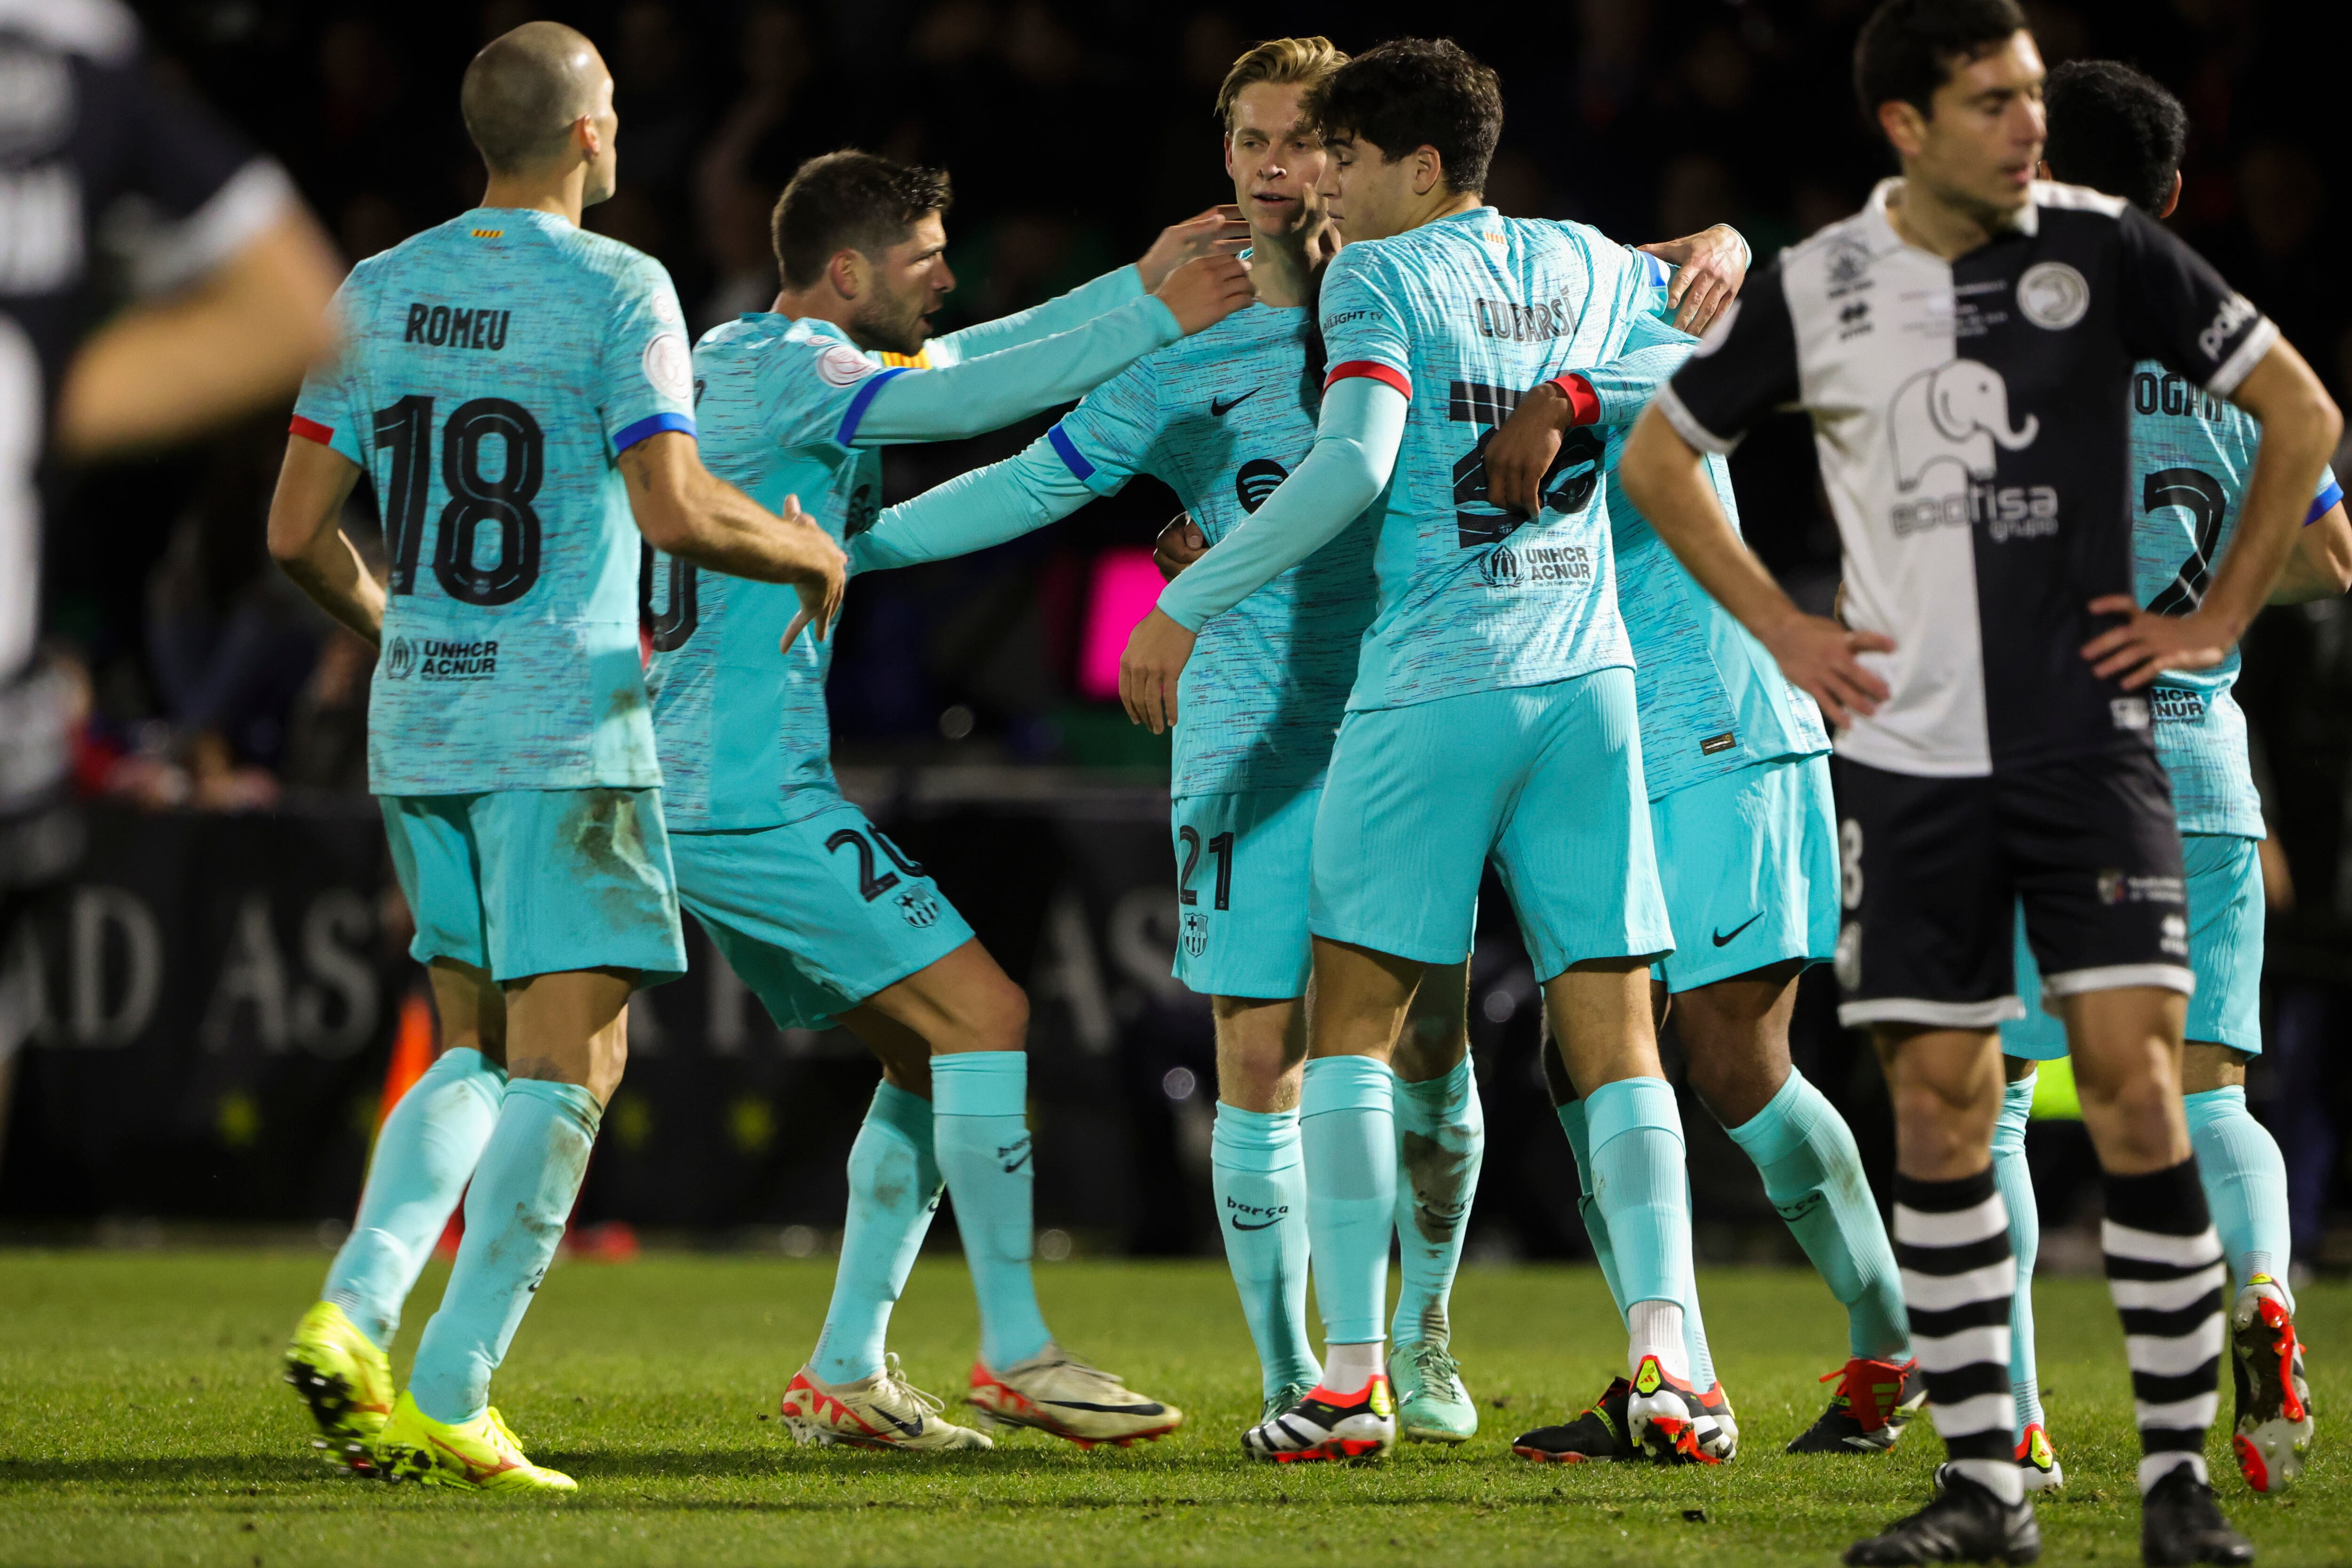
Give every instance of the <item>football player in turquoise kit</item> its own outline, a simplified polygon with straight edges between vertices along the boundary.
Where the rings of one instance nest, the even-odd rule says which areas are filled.
[[[488,1386],[554,1252],[625,1057],[625,1007],[632,986],[675,977],[685,965],[634,605],[639,534],[701,567],[779,584],[828,626],[845,566],[836,543],[788,507],[781,518],[705,471],[698,455],[688,349],[671,282],[657,262],[577,226],[583,207],[612,194],[616,127],[610,74],[585,37],[540,21],[497,38],[474,58],[462,85],[463,115],[491,175],[482,204],[354,267],[339,298],[347,340],[339,363],[305,384],[268,523],[272,551],[311,596],[382,650],[370,710],[370,773],[440,1013],[446,1050],[394,1109],[374,1147],[357,1222],[287,1354],[288,1375],[320,1425],[320,1447],[347,1466],[477,1491],[563,1491],[572,1481],[529,1461],[488,1397]],[[385,1358],[401,1307],[462,1192],[468,1195],[464,1242],[396,1406]],[[338,528],[343,503],[364,469],[381,500],[390,581],[379,587]]]
[[[1172,583],[1130,639],[1120,677],[1129,715],[1159,730],[1178,717],[1180,681],[1201,627],[1372,510],[1377,598],[1317,815],[1310,896],[1314,996],[1300,1110],[1309,1237],[1328,1353],[1319,1385],[1246,1435],[1249,1451],[1278,1461],[1380,1455],[1396,1440],[1380,1316],[1399,1171],[1390,1055],[1426,964],[1459,965],[1468,953],[1477,881],[1491,854],[1515,905],[1573,1078],[1591,1103],[1602,1204],[1634,1243],[1619,1250],[1633,1333],[1632,1429],[1641,1445],[1680,1458],[1703,1457],[1680,1321],[1691,1266],[1682,1149],[1672,1094],[1659,1074],[1647,996],[1647,964],[1671,946],[1643,799],[1631,655],[1616,610],[1597,452],[1547,476],[1544,514],[1524,528],[1486,498],[1482,449],[1529,384],[1574,372],[1582,404],[1600,423],[1631,418],[1691,342],[1652,319],[1648,260],[1579,225],[1502,219],[1480,196],[1502,117],[1497,78],[1452,43],[1399,39],[1341,66],[1315,89],[1310,114],[1326,139],[1345,246],[1324,273],[1318,314],[1328,364],[1314,446],[1280,488]]]
[[[1848,1312],[1850,1354],[1827,1410],[1789,1446],[1793,1453],[1876,1452],[1893,1446],[1925,1395],[1911,1363],[1907,1322],[1895,1261],[1850,1128],[1790,1060],[1788,1030],[1800,971],[1833,955],[1839,929],[1838,862],[1825,733],[1813,701],[1787,682],[1762,646],[1701,591],[1622,493],[1615,477],[1623,432],[1610,433],[1604,464],[1620,608],[1635,656],[1644,778],[1675,950],[1659,964],[1652,989],[1660,1019],[1673,1008],[1695,1091],[1758,1166],[1769,1196]],[[1491,496],[1525,516],[1538,507],[1538,483],[1575,434],[1567,396],[1550,383],[1534,390],[1486,447]],[[1603,1458],[1625,1452],[1627,1383],[1621,1378],[1577,1421],[1528,1433],[1517,1448],[1529,1458]],[[1614,1281],[1613,1241],[1593,1196],[1584,1106],[1548,1054],[1550,1086],[1584,1183],[1580,1205],[1603,1271]],[[1737,1427],[1717,1386],[1695,1295],[1685,1306],[1695,1386],[1718,1419],[1722,1458],[1737,1447]],[[1710,456],[1707,476],[1735,528],[1738,515],[1726,461]]]
[[[2181,1087],[2199,1171],[2237,1291],[2231,1322],[2238,1401],[2233,1442],[2246,1480],[2258,1491],[2283,1490],[2295,1479],[2314,1432],[2293,1316],[2286,1178],[2278,1145],[2245,1104],[2245,1062],[2262,1051],[2259,1006],[2265,907],[2257,845],[2267,835],[2251,771],[2244,716],[2231,694],[2242,663],[2234,647],[2220,664],[2198,672],[2168,672],[2147,689],[2158,756],[2170,779],[2188,876],[2189,956],[2197,983],[2187,1013]],[[2149,361],[2134,371],[2134,563],[2136,595],[2149,609],[2172,614],[2193,608],[2234,529],[2261,431],[2252,417]],[[2180,104],[2157,82],[2112,60],[2059,65],[2047,83],[2049,128],[2044,175],[2123,196],[2161,218],[2178,203],[2188,121]],[[2044,1428],[2034,1351],[2031,1276],[2040,1232],[2023,1143],[2040,1062],[2066,1057],[2064,1029],[2041,1006],[2040,977],[2020,921],[2017,979],[2027,1017],[2000,1026],[2010,1081],[1995,1137],[1995,1174],[2007,1202],[2019,1272],[2011,1344],[2019,1458],[2031,1488],[2059,1486],[2063,1473]],[[2340,486],[2328,472],[2271,603],[2295,603],[2340,595],[2352,584],[2352,538]]]
[[[1313,814],[1363,631],[1376,609],[1370,528],[1358,526],[1208,622],[1183,683],[1171,812],[1182,918],[1175,975],[1213,999],[1219,1051],[1219,1100],[1211,1160],[1221,1231],[1259,1355],[1267,1417],[1294,1405],[1321,1376],[1304,1323],[1307,1243],[1297,1113],[1309,952],[1307,913]],[[1315,437],[1317,348],[1306,310],[1321,256],[1336,242],[1317,183],[1324,161],[1318,139],[1298,114],[1305,91],[1345,59],[1325,38],[1273,39],[1249,49],[1231,68],[1217,101],[1228,169],[1251,226],[1256,305],[1202,334],[1154,354],[1097,392],[1022,456],[958,478],[893,509],[852,545],[853,571],[931,559],[992,544],[1057,519],[1144,472],[1171,484],[1189,510],[1161,536],[1160,558],[1171,575],[1240,523],[1304,457]],[[1404,1437],[1451,1443],[1475,1435],[1477,1416],[1448,1350],[1446,1307],[1483,1152],[1483,1123],[1466,1056],[1459,966],[1434,966],[1419,988],[1395,1052],[1401,1169],[1395,1214],[1403,1274],[1388,1363]],[[1727,228],[1656,248],[1713,264],[1740,246]]]
[[[1026,1126],[1025,1000],[924,873],[842,796],[832,774],[824,690],[831,647],[799,637],[794,597],[657,559],[647,570],[655,727],[667,768],[681,900],[783,1028],[845,1022],[882,1057],[887,1073],[851,1155],[851,1205],[835,1295],[819,1347],[783,1396],[787,1425],[803,1441],[930,1449],[987,1447],[982,1434],[938,1419],[935,1402],[904,1384],[884,1349],[887,1324],[945,1181],[980,1299],[982,1344],[967,1399],[988,1420],[1035,1427],[1084,1444],[1156,1437],[1180,1425],[1181,1414],[1070,1356],[1047,1333],[1030,1276],[1032,1165]],[[1245,265],[1219,250],[1230,221],[1216,213],[1170,231],[1142,261],[1027,314],[925,346],[927,322],[954,282],[943,261],[946,176],[849,151],[803,163],[776,206],[773,235],[783,286],[774,308],[713,329],[694,351],[698,412],[713,468],[769,506],[795,497],[831,536],[845,541],[873,523],[884,444],[973,435],[1078,396],[1142,355],[1220,319],[1251,298]],[[880,352],[924,359],[925,368],[881,365]]]

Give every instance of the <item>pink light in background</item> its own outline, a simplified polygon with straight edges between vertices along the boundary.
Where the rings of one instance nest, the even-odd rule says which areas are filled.
[[[1078,658],[1077,683],[1081,695],[1098,699],[1118,697],[1119,663],[1132,629],[1151,611],[1164,584],[1149,549],[1130,546],[1105,549],[1094,561]]]

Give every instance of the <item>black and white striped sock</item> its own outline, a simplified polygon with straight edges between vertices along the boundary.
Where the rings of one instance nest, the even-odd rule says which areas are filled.
[[[2012,1505],[2022,1499],[2022,1478],[2014,1462],[2010,1370],[2011,1302],[2016,1290],[2016,1270],[2005,1207],[1990,1167],[1975,1176],[1942,1182],[1895,1176],[1893,1242],[1901,1274],[1916,1355],[1926,1379],[1928,1406],[1955,1471],[1980,1482]]]
[[[2200,1482],[2209,1479],[2202,1449],[2218,1406],[2218,1372],[2226,1340],[2226,1270],[2193,1157],[2168,1169],[2136,1176],[2105,1176],[2102,1243],[2111,1292],[2122,1318],[2143,1452],[2137,1473],[2142,1494],[2178,1466],[2188,1465]]]

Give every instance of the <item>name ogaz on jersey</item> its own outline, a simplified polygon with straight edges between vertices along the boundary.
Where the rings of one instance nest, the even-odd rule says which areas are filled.
[[[2132,479],[2126,425],[2133,361],[2152,358],[2223,397],[2275,342],[2276,329],[2187,246],[2127,204],[2080,187],[2036,183],[2012,227],[1952,262],[1905,243],[1887,214],[1902,182],[1886,180],[1860,215],[1829,226],[1759,271],[1656,401],[1693,446],[1722,454],[1765,413],[1793,402],[1811,412],[1825,487],[1843,538],[1848,621],[1893,638],[1896,652],[1864,657],[1891,687],[1891,698],[1837,737],[1841,754],[1885,771],[1950,778],[2151,745],[2150,700],[2095,674],[2078,649],[2113,622],[2089,613],[2090,601],[2131,588]]]
[[[639,539],[618,465],[619,452],[663,430],[694,434],[689,350],[671,280],[654,259],[545,212],[478,207],[356,266],[338,297],[347,342],[336,366],[308,379],[293,428],[368,468],[383,514],[389,578],[382,650],[370,703],[369,780],[376,793],[421,794],[660,784],[636,629]]]
[[[1304,458],[1314,439],[1319,393],[1309,378],[1310,322],[1307,309],[1251,305],[1204,330],[1150,354],[1089,395],[1049,434],[1054,447],[1075,477],[1101,495],[1116,494],[1138,473],[1169,484],[1213,546],[1242,523]],[[1360,518],[1322,549],[1204,623],[1181,681],[1171,789],[1178,796],[1304,788],[1320,781],[1354,678],[1361,636],[1375,610],[1371,529]]]
[[[1604,441],[1597,430],[1571,430],[1543,484],[1547,509],[1530,521],[1496,506],[1487,496],[1484,447],[1529,387],[1616,357],[1651,301],[1647,258],[1579,224],[1508,219],[1482,207],[1381,240],[1345,246],[1327,268],[1318,308],[1332,381],[1359,374],[1383,381],[1412,399],[1395,472],[1373,508],[1379,611],[1364,640],[1350,709],[1401,706],[1467,692],[1552,682],[1633,661],[1617,610],[1606,504],[1601,494]]]
[[[2135,593],[2141,603],[2159,612],[2180,615],[2195,609],[2234,533],[2262,434],[2257,421],[2235,405],[2202,392],[2154,360],[2138,362],[2132,376],[2130,423],[2135,511],[2133,532]],[[2235,646],[2219,664],[2198,672],[2168,672],[2148,689],[2158,755],[2170,777],[2179,824],[2183,831],[2262,838],[2266,834],[2250,764],[2245,718],[2231,693],[2242,663]],[[2343,496],[2332,472],[2324,472],[2312,518],[2334,506]]]

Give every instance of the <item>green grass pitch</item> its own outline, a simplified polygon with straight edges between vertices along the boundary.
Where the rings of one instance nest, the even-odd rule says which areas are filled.
[[[1234,1563],[1827,1563],[1852,1540],[1922,1500],[1937,1448],[1923,1426],[1890,1457],[1793,1459],[1779,1449],[1821,1406],[1820,1375],[1844,1357],[1842,1318],[1818,1281],[1798,1271],[1710,1270],[1703,1283],[1717,1357],[1742,1421],[1743,1455],[1723,1469],[1530,1466],[1508,1454],[1511,1436],[1579,1409],[1622,1364],[1622,1338],[1591,1269],[1468,1269],[1455,1295],[1455,1348],[1482,1406],[1483,1433],[1459,1450],[1412,1447],[1379,1468],[1270,1468],[1244,1461],[1235,1438],[1257,1407],[1255,1370],[1232,1288],[1220,1263],[1070,1263],[1040,1270],[1047,1317],[1073,1348],[1188,1409],[1186,1429],[1148,1448],[1085,1451],[1032,1434],[954,1461],[794,1448],[770,1415],[816,1333],[831,1281],[828,1262],[655,1254],[627,1265],[566,1264],[552,1273],[499,1380],[497,1399],[534,1455],[578,1477],[576,1498],[515,1503],[331,1478],[307,1456],[308,1424],[277,1375],[277,1354],[322,1273],[323,1256],[287,1252],[0,1253],[0,1563],[144,1564],[557,1564]],[[2134,1447],[2117,1325],[2100,1281],[2065,1279],[2038,1287],[2043,1377],[2069,1486],[2042,1507],[2047,1562],[2137,1563]],[[2352,1288],[2309,1289],[2301,1311],[2322,1434],[2303,1487],[2285,1500],[2256,1500],[2239,1481],[2218,1433],[2210,1454],[2226,1508],[2273,1565],[2352,1561],[2352,1507],[2338,1445],[2352,1381],[2338,1353],[2352,1327]],[[952,1257],[922,1263],[896,1317],[894,1341],[919,1385],[953,1396],[976,1343],[970,1288]],[[444,1275],[436,1266],[411,1312],[394,1364],[403,1368]]]

